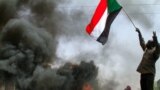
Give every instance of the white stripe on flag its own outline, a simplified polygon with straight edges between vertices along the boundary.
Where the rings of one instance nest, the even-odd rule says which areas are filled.
[[[106,23],[106,22],[108,15],[108,10],[107,7],[103,15],[100,20],[97,24],[94,29],[91,33],[90,35],[96,40],[98,39],[98,38],[104,30]]]

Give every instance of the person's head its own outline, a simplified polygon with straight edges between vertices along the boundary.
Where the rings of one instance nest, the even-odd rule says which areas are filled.
[[[153,40],[148,40],[148,41],[146,45],[147,49],[151,49],[156,46],[155,45],[155,44]]]
[[[129,85],[123,90],[131,90],[131,87]]]

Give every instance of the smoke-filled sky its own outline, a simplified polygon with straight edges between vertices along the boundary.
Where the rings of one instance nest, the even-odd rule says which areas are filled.
[[[85,29],[86,26],[89,22],[99,1],[100,0],[45,0],[47,1],[41,0],[0,0],[0,10],[3,14],[0,17],[0,19],[4,19],[0,23],[0,27],[3,28],[4,26],[10,19],[17,18],[23,19],[30,22],[34,26],[45,30],[49,32],[53,37],[53,68],[61,65],[68,61],[74,63],[80,62],[82,60],[86,60],[88,61],[93,60],[98,67],[99,71],[98,76],[99,82],[102,86],[102,90],[123,90],[127,85],[131,86],[133,90],[139,90],[140,86],[139,85],[139,80],[140,74],[136,70],[139,63],[142,57],[143,53],[138,40],[138,36],[131,22],[126,17],[122,15],[117,18],[121,21],[119,22],[113,22],[110,33],[108,42],[103,46],[99,43],[94,40],[86,34]],[[160,17],[160,1],[156,0],[117,0],[123,6],[125,10],[133,21],[136,26],[141,30],[144,37],[145,41],[152,38],[152,31],[156,31],[160,42],[159,33],[160,35],[160,21],[158,21]],[[156,82],[160,77],[160,71],[159,73],[160,65],[160,60],[157,63],[157,67]]]
[[[107,44],[103,46],[88,36],[85,32],[85,27],[89,22],[99,0],[81,0],[77,1],[73,0],[71,4],[66,4],[59,6],[59,9],[70,10],[68,11],[72,16],[72,13],[78,20],[78,18],[82,18],[81,20],[71,21],[72,25],[78,27],[79,29],[70,27],[73,29],[67,31],[66,34],[59,39],[59,44],[57,52],[57,54],[60,58],[64,58],[67,60],[71,60],[75,61],[77,57],[82,59],[87,58],[87,60],[94,59],[97,64],[99,67],[99,77],[103,85],[106,82],[112,81],[118,86],[112,90],[123,90],[127,85],[131,85],[132,89],[134,90],[138,90],[140,86],[139,85],[139,78],[140,74],[136,71],[138,65],[142,57],[143,52],[139,44],[138,37],[138,36],[133,26],[129,20],[122,19],[122,21],[120,22],[115,22],[113,23],[109,37],[109,40]],[[118,0],[119,2],[124,8],[137,27],[141,30],[145,40],[147,42],[148,39],[152,39],[152,31],[156,31],[160,42],[160,38],[159,36],[160,32],[160,24],[158,20],[159,20],[160,16],[159,7],[160,9],[160,2],[157,0]],[[160,77],[160,71],[159,73],[160,65],[160,61],[158,61],[156,65],[157,65],[157,70],[156,79],[157,81]],[[77,17],[76,17],[73,13],[75,12],[81,16]],[[121,18],[123,17],[122,15]]]

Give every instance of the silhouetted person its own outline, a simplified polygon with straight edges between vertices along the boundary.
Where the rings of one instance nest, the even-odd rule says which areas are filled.
[[[156,32],[153,32],[153,40],[149,40],[146,45],[139,29],[137,27],[136,29],[137,33],[138,31],[140,44],[144,52],[142,60],[137,69],[138,72],[141,73],[141,81],[140,79],[141,90],[153,90],[154,79],[156,71],[155,68],[155,64],[159,57],[159,44],[157,39]]]

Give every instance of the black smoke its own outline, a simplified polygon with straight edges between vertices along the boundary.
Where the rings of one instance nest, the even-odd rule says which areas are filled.
[[[10,19],[16,17],[16,12],[18,8],[18,0],[1,0],[0,3],[0,14],[1,12],[0,19],[0,27],[1,27],[7,23]]]
[[[15,83],[16,87],[17,90],[82,90],[83,85],[86,83],[90,83],[96,85],[97,81],[96,78],[98,73],[98,69],[95,65],[93,61],[89,62],[88,63],[83,61],[79,65],[75,65],[71,63],[67,63],[59,68],[55,69],[51,69],[49,65],[50,63],[54,61],[52,57],[54,53],[52,52],[54,51],[52,46],[53,46],[52,36],[47,32],[44,29],[33,26],[33,24],[25,20],[21,19],[12,19],[5,25],[1,33],[1,37],[0,62],[1,78],[5,79],[3,80],[8,80],[9,77]]]
[[[33,80],[31,84],[31,90],[82,90],[82,87],[85,82],[89,83],[94,84],[92,83],[97,83],[96,78],[98,70],[94,63],[90,62],[81,62],[80,64],[74,65],[71,63],[67,63],[60,67],[61,68],[55,69],[45,69],[47,70],[40,72],[42,73],[34,76],[36,76]]]
[[[83,11],[78,9],[74,10],[59,9],[58,6],[65,3],[70,3],[66,0],[1,0],[4,2],[0,6],[4,6],[9,9],[0,8],[0,10],[4,10],[2,13],[2,23],[1,27],[3,28],[1,33],[0,50],[0,62],[1,78],[5,80],[14,81],[16,86],[16,90],[81,90],[83,85],[87,83],[91,84],[95,90],[99,90],[98,85],[98,80],[96,79],[98,72],[98,70],[94,63],[95,62],[82,62],[79,64],[75,65],[71,63],[67,63],[59,68],[55,69],[50,69],[50,64],[53,64],[56,59],[56,51],[58,43],[59,37],[63,36],[66,38],[73,36],[79,36],[79,32],[81,31],[82,23],[77,24],[76,25],[77,21],[83,22],[85,17]],[[20,15],[27,13],[27,15]]]

